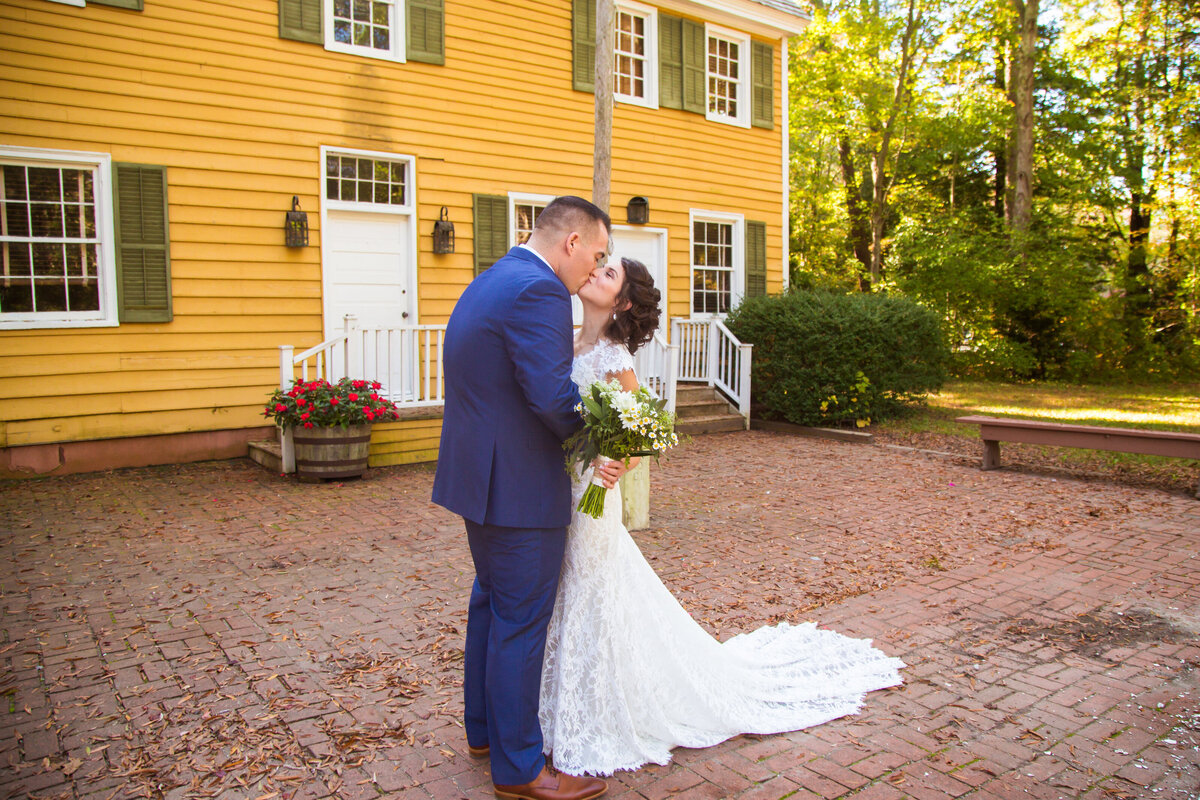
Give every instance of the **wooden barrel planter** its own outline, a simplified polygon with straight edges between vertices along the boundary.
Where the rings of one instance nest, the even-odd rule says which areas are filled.
[[[295,428],[293,435],[296,471],[300,479],[336,479],[362,476],[368,468],[368,459],[371,424],[362,424],[347,427],[313,428]]]

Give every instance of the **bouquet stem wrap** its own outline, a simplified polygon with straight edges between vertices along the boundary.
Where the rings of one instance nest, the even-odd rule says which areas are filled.
[[[608,488],[604,485],[602,478],[597,474],[598,468],[615,460],[601,455],[596,457],[595,462],[596,468],[577,508],[580,512],[597,519],[602,516]]]

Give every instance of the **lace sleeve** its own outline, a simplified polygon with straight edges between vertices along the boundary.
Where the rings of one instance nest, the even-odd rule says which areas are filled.
[[[632,354],[622,345],[605,341],[603,351],[599,353],[596,365],[596,373],[604,378],[608,379],[621,372],[634,369],[634,360]]]

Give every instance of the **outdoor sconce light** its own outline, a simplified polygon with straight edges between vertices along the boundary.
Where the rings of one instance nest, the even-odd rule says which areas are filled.
[[[309,236],[307,214],[300,209],[298,197],[294,195],[292,203],[292,210],[286,213],[285,230],[285,243],[287,247],[304,247],[308,245]]]
[[[627,220],[628,224],[647,224],[649,216],[649,204],[647,198],[642,196],[636,196],[631,199],[627,205]]]
[[[448,220],[447,208],[443,206],[440,213],[440,217],[435,223],[433,233],[433,253],[438,254],[453,253],[455,248],[455,233],[454,224]]]

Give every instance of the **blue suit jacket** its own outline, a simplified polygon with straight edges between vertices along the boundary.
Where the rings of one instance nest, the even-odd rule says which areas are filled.
[[[472,522],[518,528],[566,527],[570,518],[570,481],[565,465],[564,440],[583,425],[576,407],[581,398],[570,378],[573,355],[570,295],[557,276],[535,253],[515,247],[471,283],[459,299],[449,319],[444,344],[445,404],[438,462],[432,500]]]

